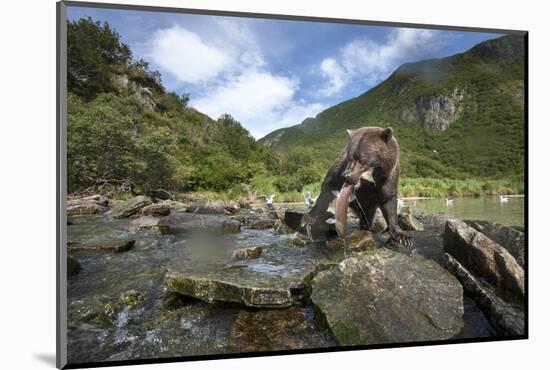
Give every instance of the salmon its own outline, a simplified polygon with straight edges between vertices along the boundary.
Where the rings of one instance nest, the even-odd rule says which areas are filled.
[[[336,203],[335,218],[336,218],[335,227],[339,237],[344,238],[346,233],[347,215],[347,211],[350,200],[354,186],[349,184],[345,183],[338,194]]]

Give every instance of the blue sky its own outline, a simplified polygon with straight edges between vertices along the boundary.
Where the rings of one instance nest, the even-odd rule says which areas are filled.
[[[315,116],[323,110],[342,101],[361,94],[387,78],[399,65],[424,59],[442,57],[466,51],[479,42],[500,36],[499,34],[308,22],[182,14],[121,10],[68,7],[69,20],[90,16],[95,20],[106,21],[121,35],[123,41],[131,47],[135,57],[148,61],[152,70],[160,70],[165,88],[178,93],[191,93],[190,105],[216,119],[223,113],[230,113],[247,128],[255,138],[259,138],[276,129],[300,123],[305,118]]]

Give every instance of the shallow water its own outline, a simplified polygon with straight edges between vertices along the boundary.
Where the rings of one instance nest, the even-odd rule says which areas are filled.
[[[455,198],[451,205],[447,205],[445,199],[432,199],[404,200],[404,204],[410,206],[415,210],[421,211],[428,214],[444,213],[459,219],[476,219],[492,221],[509,226],[524,226],[524,211],[525,197],[509,197],[507,202],[502,203],[499,197],[489,197],[471,197]]]

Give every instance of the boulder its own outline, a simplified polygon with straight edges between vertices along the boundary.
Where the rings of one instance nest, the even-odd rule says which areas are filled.
[[[398,217],[399,226],[406,231],[420,231],[424,230],[423,224],[415,218],[411,211],[410,207],[404,207]]]
[[[103,251],[122,252],[127,251],[133,248],[135,244],[135,239],[122,238],[120,239],[89,241],[83,242],[70,245],[70,249],[74,251],[85,250],[85,251],[90,250]]]
[[[119,203],[112,209],[111,214],[114,218],[126,218],[134,215],[140,212],[142,208],[143,208],[151,204],[151,199],[145,196],[138,196],[131,199]]]
[[[463,326],[463,292],[462,287],[455,277],[435,262],[419,257],[412,258],[380,247],[376,252],[345,259],[337,266],[321,272],[313,279],[311,298],[317,317],[328,326],[337,343],[343,346],[440,340],[448,339],[458,334]]]
[[[191,232],[201,232],[228,233],[232,233],[239,232],[241,226],[238,221],[232,220],[220,215],[196,214],[181,212],[175,212],[160,219],[158,226],[162,233],[176,235],[185,234]]]
[[[502,246],[512,254],[523,269],[524,266],[525,233],[514,228],[487,221],[479,220],[465,220],[464,222],[478,231],[479,231],[489,238]]]
[[[262,248],[261,246],[258,246],[254,247],[242,248],[234,250],[231,254],[231,258],[233,259],[242,260],[247,259],[256,258],[260,256],[262,252]]]
[[[70,255],[67,255],[67,272],[68,276],[73,276],[77,274],[82,270],[81,265],[79,261],[74,257]]]
[[[170,203],[166,203],[162,202],[164,203],[158,203],[149,205],[142,208],[141,213],[142,215],[157,216],[157,217],[166,216],[170,214],[171,210],[171,205]]]
[[[469,226],[465,222],[451,220],[446,223],[444,235],[444,250],[456,259],[466,268],[478,277],[483,279],[497,288],[501,293],[505,299],[517,299],[522,300],[524,296],[524,273],[523,269],[509,252],[503,247],[486,236],[482,233]]]
[[[274,231],[277,233],[282,235],[287,234],[291,234],[295,232],[294,230],[290,228],[280,220],[276,220],[275,224],[273,226]]]
[[[300,307],[294,306],[286,309],[251,311],[241,310],[232,327],[229,340],[229,348],[235,351],[244,352],[287,350],[313,348],[325,348],[332,344],[308,317],[307,311]]]
[[[490,322],[495,329],[497,334],[506,336],[517,335],[525,335],[525,313],[521,306],[506,302],[493,292],[491,288],[477,279],[453,257],[446,252],[443,264],[461,283],[467,296],[472,300]]]

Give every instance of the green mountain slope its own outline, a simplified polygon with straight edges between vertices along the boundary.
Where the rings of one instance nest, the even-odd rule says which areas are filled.
[[[68,84],[67,157],[69,193],[82,192],[124,193],[129,191],[141,193],[160,188],[176,192],[191,191],[210,191],[222,193],[229,197],[237,197],[243,190],[242,183],[249,183],[255,175],[269,172],[278,161],[272,150],[256,142],[249,132],[229,115],[223,115],[215,120],[187,105],[190,96],[167,92],[162,84],[160,73],[148,70],[148,62],[141,60],[135,60],[129,47],[122,42],[120,36],[107,23],[95,22],[89,18],[68,22],[68,63],[67,70]]]
[[[314,118],[308,118],[298,125],[274,131],[259,141],[281,152],[296,147],[306,147],[314,150],[316,161],[325,168],[336,156],[346,142],[345,129],[366,126],[393,126],[401,147],[402,174],[406,178],[439,178],[462,179],[474,178],[495,179],[514,178],[522,180],[524,165],[524,41],[522,36],[506,36],[481,43],[464,53],[440,59],[433,59],[401,65],[389,78],[360,96],[343,102],[324,111]]]

